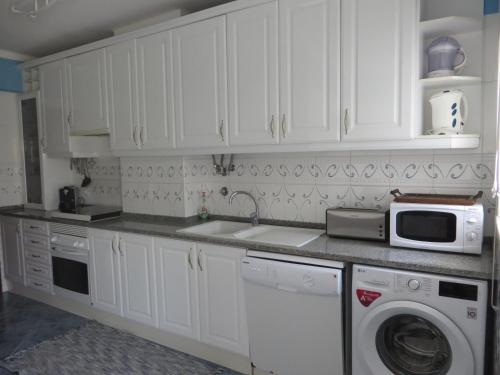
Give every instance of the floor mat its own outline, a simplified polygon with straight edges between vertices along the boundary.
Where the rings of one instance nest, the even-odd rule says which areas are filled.
[[[91,321],[82,327],[71,331],[59,337],[45,341],[33,347],[10,356],[1,361],[0,365],[21,375],[42,375],[51,374],[55,375],[76,374],[104,374],[115,375],[122,374],[181,375],[240,375],[235,372],[195,357],[173,350],[122,331]]]

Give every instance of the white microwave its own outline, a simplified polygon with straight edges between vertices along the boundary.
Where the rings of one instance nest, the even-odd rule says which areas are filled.
[[[451,205],[408,203],[396,203],[392,202],[390,208],[390,245],[392,246],[451,252],[480,254],[482,249],[484,213],[482,204],[476,204],[468,206],[462,205]]]

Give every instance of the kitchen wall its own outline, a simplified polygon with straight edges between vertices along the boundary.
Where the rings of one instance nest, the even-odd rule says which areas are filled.
[[[207,193],[207,206],[211,214],[247,216],[254,210],[250,200],[243,196],[237,198],[232,205],[228,205],[228,197],[220,195],[220,189],[225,186],[231,191],[240,190],[249,191],[257,198],[262,218],[320,223],[324,223],[326,207],[354,207],[387,210],[391,200],[390,189],[398,188],[403,192],[426,192],[464,194],[475,194],[479,189],[485,192],[484,204],[488,223],[487,232],[491,234],[492,216],[494,212],[494,202],[489,193],[493,180],[494,158],[492,154],[417,151],[413,152],[355,152],[282,155],[278,154],[256,155],[235,155],[235,171],[226,177],[214,175],[211,158],[207,157],[185,158],[125,158],[121,160],[122,195],[124,211],[139,213],[179,216],[196,215],[200,208],[202,191]]]
[[[122,204],[121,182],[120,169],[120,162],[119,158],[101,158],[97,159],[89,159],[88,164],[89,172],[92,182],[89,186],[81,189],[81,194],[84,199],[86,204],[93,204],[104,205],[121,206]],[[84,177],[74,172],[74,184],[79,187]]]

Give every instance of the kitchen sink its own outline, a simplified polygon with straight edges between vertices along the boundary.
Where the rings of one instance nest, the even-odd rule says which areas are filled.
[[[324,232],[323,230],[306,228],[290,227],[267,225],[261,225],[253,226],[247,223],[224,221],[215,221],[179,230],[180,233],[189,233],[216,237],[225,238],[232,238],[247,241],[286,246],[300,247],[312,241],[322,235]]]
[[[233,234],[243,230],[252,228],[252,224],[240,222],[222,221],[214,221],[194,226],[179,230],[176,232],[184,233],[188,233],[211,236],[219,236],[226,237]]]

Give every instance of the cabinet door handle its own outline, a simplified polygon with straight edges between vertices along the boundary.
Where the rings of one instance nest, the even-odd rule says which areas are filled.
[[[116,254],[116,249],[115,245],[116,247],[115,242],[116,238],[114,235],[111,243],[111,248],[113,253]]]
[[[41,241],[31,240],[29,241],[33,244],[39,244],[40,242]]]
[[[199,268],[202,273],[203,269],[201,260],[202,250],[200,249],[198,253],[197,261],[198,265]]]
[[[40,145],[42,148],[43,150],[46,146],[45,138],[41,137],[43,138],[40,138]]]
[[[188,263],[192,271],[194,269],[192,261],[192,257],[191,252],[192,254],[192,248],[189,249],[188,258]]]
[[[40,258],[40,255],[36,255],[32,254],[31,257],[34,258]]]
[[[138,127],[134,126],[133,131],[133,139],[134,143],[138,148],[137,133],[137,128]]]
[[[121,256],[123,256],[122,245],[121,247],[122,241],[122,239],[118,239],[118,249],[120,253]]]
[[[286,134],[285,119],[285,114],[283,114],[282,117],[281,127],[283,138],[286,138]]]
[[[142,145],[144,145],[144,137],[143,139],[144,126],[140,126],[139,137],[141,146]]]
[[[349,129],[349,113],[348,109],[345,109],[344,114],[344,122],[343,120],[344,126],[345,134],[347,134]]]
[[[43,284],[36,282],[34,282],[34,285],[40,287],[44,286],[43,285]]]
[[[275,138],[274,119],[274,115],[271,116],[270,126],[269,126],[271,134],[273,139]]]
[[[39,273],[43,271],[42,270],[37,268],[32,268],[32,271],[35,272]]]
[[[72,114],[71,110],[68,114],[67,118],[67,122],[70,129],[71,129],[72,125]]]
[[[219,134],[222,142],[224,142],[225,141],[224,136],[224,120],[221,120],[219,128]]]
[[[31,229],[41,229],[39,227],[31,225],[30,228]]]

